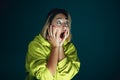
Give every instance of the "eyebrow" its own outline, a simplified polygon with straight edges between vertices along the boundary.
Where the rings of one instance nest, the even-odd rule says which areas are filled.
[[[70,21],[66,18],[65,17],[65,21],[69,22]],[[56,18],[56,20],[62,19],[64,18]]]
[[[62,18],[58,18],[60,17],[56,18],[57,19],[64,19]],[[64,18],[67,20],[68,20],[68,18]]]

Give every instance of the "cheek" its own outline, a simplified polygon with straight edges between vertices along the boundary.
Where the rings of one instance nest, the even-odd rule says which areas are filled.
[[[62,31],[62,28],[57,26],[56,25],[56,29],[59,31]]]
[[[59,26],[52,25],[52,27],[56,29],[58,31],[62,32],[62,28],[63,27]]]

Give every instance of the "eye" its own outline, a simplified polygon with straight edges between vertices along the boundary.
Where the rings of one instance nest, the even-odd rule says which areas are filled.
[[[57,21],[57,25],[60,26],[62,24],[61,21]]]
[[[67,22],[66,21],[65,26],[68,26],[70,24]]]

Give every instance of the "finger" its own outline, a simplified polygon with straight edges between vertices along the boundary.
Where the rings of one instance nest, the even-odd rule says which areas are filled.
[[[66,37],[68,37],[70,33],[70,30],[68,28],[66,32]]]
[[[60,36],[60,32],[57,28],[56,33],[56,37],[58,40]]]
[[[49,37],[50,35],[50,28],[47,29],[48,35]]]
[[[69,32],[65,31],[63,40],[67,38],[67,33]]]
[[[69,35],[69,31],[67,29],[64,34],[64,39],[62,40],[66,39]]]
[[[53,26],[52,28],[53,32],[53,36],[55,39],[56,35],[56,27]]]

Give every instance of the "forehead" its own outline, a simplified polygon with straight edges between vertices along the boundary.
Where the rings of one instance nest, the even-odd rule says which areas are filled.
[[[55,20],[59,19],[63,19],[67,20],[67,18],[64,14],[60,13],[61,14],[57,14],[54,18]]]

